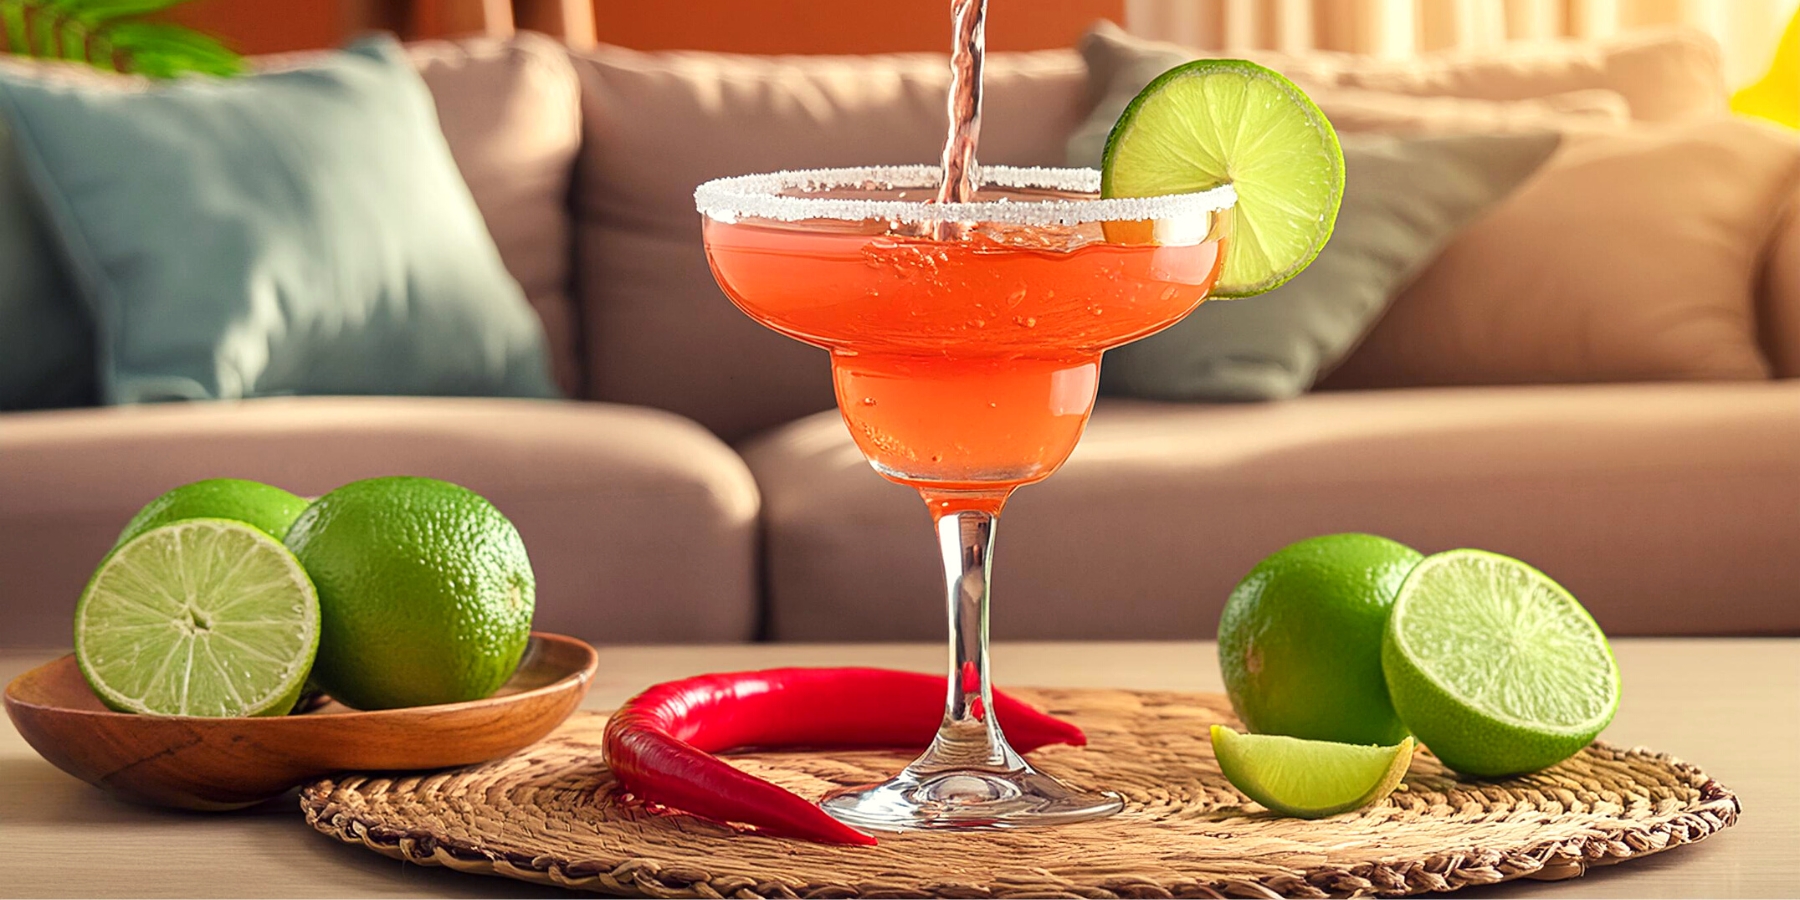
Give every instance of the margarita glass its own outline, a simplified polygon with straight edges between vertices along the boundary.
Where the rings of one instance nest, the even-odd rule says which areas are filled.
[[[1118,795],[1070,786],[1037,772],[1012,749],[992,716],[987,647],[990,564],[996,520],[1012,490],[1051,475],[1074,449],[1094,405],[1102,351],[1167,328],[1201,303],[1221,271],[1232,188],[1152,198],[1100,199],[1096,170],[985,167],[971,202],[934,202],[942,171],[935,165],[789,172],[715,180],[696,189],[709,261],[722,289],[744,312],[771,329],[830,351],[838,406],[855,442],[879,474],[920,491],[936,524],[947,584],[950,657],[946,710],[938,735],[924,754],[888,782],[838,791],[821,802],[827,813],[864,829],[1015,827],[1077,821],[1111,814],[1123,808]]]

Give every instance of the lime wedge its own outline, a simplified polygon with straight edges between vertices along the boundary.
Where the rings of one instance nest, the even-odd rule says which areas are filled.
[[[320,631],[320,610],[314,586],[294,556],[278,541],[256,527],[232,520],[196,518],[148,530],[115,550],[92,577],[77,605],[74,636],[77,661],[90,687],[110,708],[135,713],[205,716],[283,715],[292,709],[302,690],[316,653]]]
[[[1249,798],[1278,813],[1304,818],[1319,818],[1362,808],[1387,797],[1395,789],[1411,764],[1414,742],[1410,736],[1393,746],[1371,746],[1311,740],[1275,735],[1240,734],[1222,725],[1212,725],[1211,738],[1214,753],[1227,780]]]
[[[1382,644],[1383,669],[1393,703],[1403,723],[1449,767],[1472,776],[1495,777],[1539,770],[1566,759],[1586,746],[1611,721],[1620,700],[1618,669],[1604,633],[1574,597],[1544,574],[1515,559],[1484,551],[1464,549],[1430,555],[1411,571],[1397,593]]]
[[[1288,79],[1271,70],[1244,60],[1202,59],[1173,68],[1150,83],[1128,106],[1108,136],[1102,167],[1103,197],[1144,197],[1202,191],[1230,182],[1236,191],[1223,272],[1211,293],[1213,297],[1245,297],[1270,291],[1303,270],[1324,247],[1332,232],[1344,189],[1344,163],[1336,132],[1316,105]]]

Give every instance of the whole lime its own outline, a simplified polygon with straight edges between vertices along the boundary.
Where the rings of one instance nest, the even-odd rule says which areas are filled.
[[[318,588],[323,627],[312,679],[339,702],[364,710],[458,702],[486,697],[499,688],[516,669],[528,641],[535,599],[535,579],[522,541],[513,524],[486,499],[465,488],[444,481],[415,477],[384,477],[349,483],[316,500],[293,526],[286,540]]]
[[[1219,654],[1224,683],[1237,715],[1252,732],[1367,745],[1394,746],[1407,734],[1389,698],[1381,661],[1382,640],[1389,612],[1400,585],[1423,556],[1403,544],[1370,534],[1348,533],[1314,537],[1289,545],[1261,561],[1233,590],[1222,615],[1219,630]]]
[[[148,503],[128,522],[115,543],[116,547],[149,530],[179,521],[196,518],[217,518],[239,521],[253,526],[281,541],[295,520],[308,507],[308,501],[280,488],[254,481],[227,478],[198,481],[172,489]]]

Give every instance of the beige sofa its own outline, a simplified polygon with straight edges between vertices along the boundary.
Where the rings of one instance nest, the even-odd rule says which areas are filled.
[[[0,646],[62,646],[73,604],[87,574],[134,509],[170,486],[208,476],[247,476],[313,494],[355,478],[403,472],[449,478],[486,494],[520,526],[539,576],[539,626],[599,641],[932,640],[942,633],[941,581],[923,504],[866,467],[834,411],[824,354],[773,335],[741,316],[710,283],[689,194],[699,179],[751,170],[931,159],[941,133],[943,60],[932,56],[782,60],[601,50],[569,60],[544,38],[422,46],[415,49],[455,152],[507,261],[544,319],[571,402],[378,398],[310,398],[3,414],[0,428]],[[1301,536],[1346,529],[1380,532],[1428,551],[1474,545],[1518,555],[1562,580],[1614,634],[1800,633],[1800,309],[1762,310],[1779,380],[1324,391],[1287,403],[1212,407],[1103,399],[1081,447],[1057,477],[1019,493],[1004,515],[992,629],[999,638],[1166,638],[1210,636],[1229,588],[1261,556]],[[1088,103],[1082,62],[1073,52],[1002,54],[990,61],[984,159],[1012,164],[1057,164]],[[1799,281],[1800,236],[1771,253],[1770,280]]]

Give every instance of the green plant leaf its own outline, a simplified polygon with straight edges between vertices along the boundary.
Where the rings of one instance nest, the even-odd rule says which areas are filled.
[[[58,17],[53,10],[41,10],[34,16],[30,17],[30,36],[31,52],[35,55],[47,58],[57,58],[57,43],[55,39],[56,26],[58,22]]]
[[[87,30],[80,21],[71,20],[64,23],[60,30],[61,36],[61,52],[64,59],[84,62],[88,61]]]
[[[137,17],[159,12],[184,4],[191,0],[40,0],[47,6],[57,8],[64,14],[90,25],[132,17]]]
[[[7,51],[14,54],[23,55],[29,52],[26,40],[26,24],[23,0],[0,0],[0,30],[4,30],[7,40]]]
[[[5,33],[7,50],[15,54],[87,62],[97,67],[141,74],[154,78],[170,78],[187,72],[226,76],[241,73],[245,67],[241,56],[218,39],[184,26],[142,18],[183,4],[191,0],[0,0],[0,27]]]
[[[159,78],[190,72],[224,76],[238,74],[244,68],[241,57],[218,40],[180,26],[155,22],[131,21],[120,23],[106,31],[115,51],[125,58],[124,70]]]

